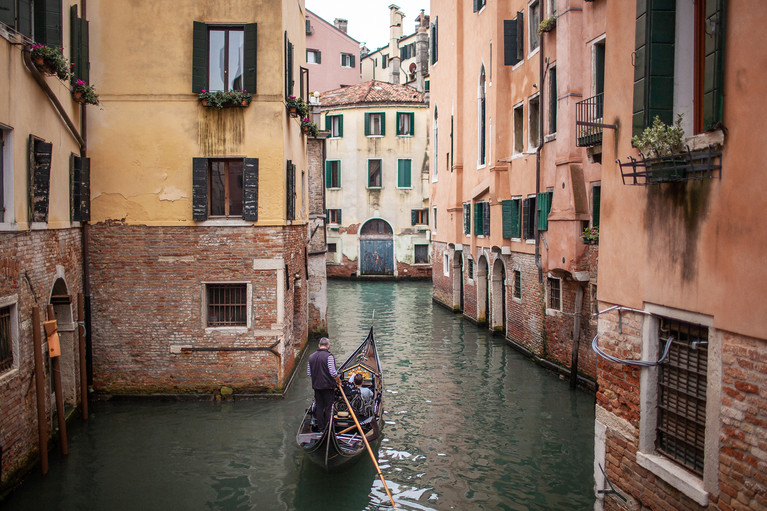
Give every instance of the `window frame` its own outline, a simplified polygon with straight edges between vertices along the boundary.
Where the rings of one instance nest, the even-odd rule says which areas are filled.
[[[368,173],[367,178],[367,189],[379,189],[383,188],[383,175],[382,177],[383,170],[382,159],[378,158],[372,158],[367,160],[367,169]],[[377,184],[371,184],[374,176],[375,175],[370,172],[374,169],[371,169],[371,162],[378,162],[378,173]]]
[[[547,276],[547,299],[546,301],[547,313],[558,312],[563,312],[563,291],[562,287],[563,279],[552,275]]]
[[[477,141],[478,145],[477,158],[477,167],[482,168],[487,165],[488,133],[487,110],[487,102],[486,89],[487,83],[484,65],[481,65],[480,70],[478,89],[477,114],[477,121],[478,137]]]
[[[413,243],[414,257],[414,264],[420,264],[429,265],[429,245],[424,243],[419,244]],[[418,253],[418,249],[422,247],[426,251],[425,260],[419,260]]]
[[[333,209],[334,208],[330,208],[326,210],[326,221],[328,225],[341,225],[342,217],[342,209],[337,208]]]
[[[421,208],[419,209],[411,209],[411,225],[416,226],[429,226],[429,212],[428,208]]]
[[[307,64],[317,64],[317,65],[321,64],[321,50],[310,48],[306,48],[306,60]],[[315,56],[314,60],[310,60],[310,54]]]
[[[513,138],[512,151],[513,156],[520,156],[524,154],[525,150],[524,146],[525,142],[524,133],[525,133],[524,126],[524,117],[525,113],[524,102],[520,102],[512,108],[512,134]]]
[[[535,195],[530,195],[522,200],[522,228],[521,237],[527,242],[534,242],[536,235],[536,216],[537,199]]]
[[[370,137],[381,137],[385,136],[385,112],[366,112],[364,120],[365,126],[365,136]],[[377,126],[379,129],[377,133],[374,133],[373,127],[374,125],[374,119],[379,119],[379,122]]]
[[[15,223],[14,210],[14,196],[13,189],[14,185],[13,160],[13,130],[7,129],[4,125],[0,124],[0,226],[4,227],[10,227]]]
[[[399,110],[396,114],[397,124],[397,137],[410,137],[414,136],[414,112],[399,112]],[[407,119],[407,123],[403,123],[401,119]],[[406,127],[406,130],[401,129],[402,127]],[[403,125],[407,124],[407,126]]]
[[[326,115],[326,128],[330,133],[329,138],[343,138],[343,114],[333,114],[331,115]]]
[[[447,253],[443,253],[443,276],[447,276],[446,277],[450,275],[450,257]]]
[[[528,4],[528,49],[529,47],[528,59],[532,57],[540,48],[540,37],[537,32],[542,17],[541,8],[541,4],[539,0],[531,0]],[[537,21],[533,15],[533,12],[537,13]]]
[[[241,180],[242,184],[242,195],[239,202],[244,203],[244,163],[242,159],[234,158],[210,158],[208,161],[208,217],[215,219],[231,218],[242,217],[242,211],[238,214],[231,214],[230,209],[232,206],[232,199],[233,195],[230,189],[232,178],[230,174],[230,163],[240,163],[242,166],[241,172],[242,172]],[[225,177],[223,182],[224,188],[224,215],[213,214],[213,202],[214,198],[212,193],[213,167],[215,163],[223,163],[225,167]]]
[[[341,189],[341,160],[326,160],[326,179],[325,181],[326,189]]]
[[[202,322],[206,332],[219,331],[228,331],[245,332],[249,330],[252,326],[253,297],[252,282],[248,281],[201,281],[202,303]],[[245,296],[245,302],[237,305],[243,306],[245,318],[243,324],[225,324],[211,325],[210,320],[210,305],[209,286],[216,286],[220,287],[227,286],[231,287],[238,286],[244,286]]]
[[[549,67],[549,78],[548,82],[549,86],[549,100],[548,133],[544,140],[547,141],[556,138],[557,128],[557,112],[558,108],[557,85],[557,66],[555,64]]]
[[[0,369],[0,383],[8,377],[17,374],[20,362],[19,345],[19,337],[18,298],[18,294],[12,294],[0,298],[0,309],[8,309],[8,319],[7,324],[9,337],[7,347],[8,353],[10,360],[5,368]]]
[[[522,286],[521,277],[522,275],[519,269],[512,270],[513,280],[512,298],[516,301],[521,302],[522,298]]]
[[[535,152],[542,141],[542,132],[540,124],[540,94],[536,93],[528,98],[528,116],[527,114],[528,126],[528,152]],[[535,133],[537,133],[537,142],[532,138]],[[534,110],[533,104],[537,105]]]
[[[245,76],[245,69],[243,69],[241,89],[236,88],[232,82],[232,89],[229,88],[229,73],[230,61],[229,47],[230,33],[235,32],[242,32],[242,56],[243,66],[245,65],[245,29],[244,25],[223,25],[207,24],[207,41],[208,63],[208,69],[206,75],[206,90],[213,91],[224,90],[222,91],[237,90],[247,90],[244,84]],[[211,67],[211,32],[216,31],[224,31],[224,72],[224,89],[212,89],[210,82],[210,78],[213,71]]]
[[[356,66],[355,61],[355,57],[353,54],[341,52],[340,55],[340,67],[354,69]],[[348,61],[348,65],[345,64],[345,60]]]
[[[398,165],[397,184],[397,189],[412,189],[412,160],[408,158],[401,158],[397,160]]]
[[[232,215],[224,216],[210,214],[211,194],[210,183],[211,163],[215,161],[241,161],[243,166],[242,189],[242,213],[239,218],[246,222],[258,221],[259,158],[203,158],[195,157],[191,159],[193,163],[192,182],[192,220],[199,222],[209,221],[208,225],[219,225],[222,221],[228,225],[234,223],[238,217]]]

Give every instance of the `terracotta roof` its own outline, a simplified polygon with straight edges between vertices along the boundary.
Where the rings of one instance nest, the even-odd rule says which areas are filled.
[[[425,104],[425,94],[407,85],[392,84],[375,80],[374,80],[321,93],[320,98],[321,107],[348,105],[401,103]]]

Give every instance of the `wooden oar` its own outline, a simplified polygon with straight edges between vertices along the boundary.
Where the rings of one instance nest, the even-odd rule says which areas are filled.
[[[379,477],[383,484],[383,486],[394,508],[396,509],[396,505],[385,481],[375,457],[363,430],[340,384],[338,384],[338,387],[358,430],[359,430],[368,452],[373,462]]]

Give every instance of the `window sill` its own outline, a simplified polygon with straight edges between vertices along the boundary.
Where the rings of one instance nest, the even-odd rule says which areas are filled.
[[[385,136],[383,135],[366,135],[367,138],[382,138]]]
[[[382,188],[382,186],[368,186],[367,189],[370,190],[381,190]]]
[[[332,191],[337,190],[341,190],[341,187],[329,187],[331,188],[326,188],[327,190]]]
[[[539,45],[529,53],[528,52],[527,59],[530,59],[538,53],[539,53],[540,49],[540,45]]]
[[[701,133],[685,138],[685,143],[689,148],[692,151],[707,149],[710,145],[717,146],[724,146],[724,132],[720,129],[714,131]]]
[[[512,297],[513,302],[520,304],[522,304],[522,300],[521,297]]]
[[[549,316],[558,317],[562,315],[562,311],[557,309],[546,308],[546,315]]]
[[[223,333],[228,333],[241,334],[248,333],[249,330],[247,326],[225,326],[217,327],[205,326],[205,334],[210,334],[214,332]]]
[[[415,136],[408,134],[397,134],[397,137],[400,138],[412,138]]]
[[[408,191],[413,190],[413,188],[412,186],[408,187],[402,187],[398,186],[397,189],[399,190]]]
[[[198,226],[205,227],[217,227],[221,226],[232,227],[242,226],[245,227],[249,227],[253,226],[254,222],[242,220],[241,218],[214,218],[209,220],[199,221],[195,224]]]
[[[547,143],[556,140],[556,132],[545,136],[544,137],[544,143]]]
[[[642,467],[649,471],[699,504],[704,507],[708,505],[708,492],[704,489],[702,480],[663,456],[637,452],[637,463]]]

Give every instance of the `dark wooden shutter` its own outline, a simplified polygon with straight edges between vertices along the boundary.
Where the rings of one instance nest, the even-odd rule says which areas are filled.
[[[409,122],[409,126],[410,132],[409,130],[409,135],[413,136],[414,134],[414,125],[415,127],[414,118],[414,114],[415,113],[411,112],[407,114],[409,116],[410,124]]]
[[[194,21],[193,24],[193,32],[192,83],[192,92],[198,93],[207,88],[208,50],[208,34],[207,25],[203,23]]]
[[[601,186],[594,186],[592,189],[592,227],[598,227],[600,222],[600,213],[601,191]]]
[[[326,114],[325,119],[325,128],[328,132],[329,131],[332,129],[331,116]]]
[[[50,46],[63,47],[62,12],[62,4],[61,0],[35,0],[34,5],[34,17],[35,41]]]
[[[52,153],[52,144],[45,142],[30,135],[29,141],[30,153],[30,164],[31,168],[30,177],[30,186],[29,195],[30,201],[29,208],[30,218],[32,222],[46,222],[48,218],[49,200],[51,159]]]
[[[504,65],[514,65],[520,61],[517,50],[517,19],[513,20],[504,20]]]
[[[464,234],[470,234],[471,232],[470,228],[471,224],[470,218],[471,214],[470,204],[463,204]]]
[[[258,196],[259,174],[259,158],[244,158],[243,193],[243,211],[242,218],[247,221],[258,221]]]
[[[479,10],[480,6],[480,0],[473,0],[473,12],[477,12]]]
[[[501,202],[502,208],[502,237],[505,239],[511,239],[511,218],[512,200],[505,200]]]
[[[398,159],[398,186],[402,188],[407,188],[411,187],[411,159]]]
[[[427,225],[429,224],[429,212],[428,208],[425,208],[423,209],[424,213],[424,224]],[[435,227],[436,229],[436,226]]]
[[[658,116],[665,124],[673,124],[673,101],[674,77],[675,6],[675,2],[668,0],[637,0],[636,37],[635,35],[634,88],[632,127],[633,132],[636,136],[646,127],[652,124],[653,119]]]
[[[257,90],[257,23],[250,23],[245,25],[244,30],[244,59],[245,63],[244,84],[244,89],[252,94],[256,94]]]
[[[295,219],[295,176],[295,166],[290,159],[288,160],[286,166],[286,219],[291,221]]]
[[[90,221],[90,158],[85,158],[81,158],[81,170],[80,193],[80,214],[82,223]]]
[[[339,131],[338,135],[339,137],[343,137],[343,114],[342,114],[338,116],[339,120]]]
[[[70,221],[90,221],[90,159],[77,156],[72,154],[70,158]]]
[[[517,29],[516,38],[517,60],[524,60],[524,34],[525,30],[524,13],[522,10],[517,13]]]
[[[483,220],[482,205],[479,201],[474,204],[474,236],[483,234]]]
[[[430,64],[436,64],[436,48],[435,50],[436,42],[436,34],[435,23],[431,23],[430,26]]]
[[[353,55],[350,56],[351,62],[351,66],[352,68],[356,67],[355,58],[355,56]]]
[[[703,130],[709,130],[716,129],[720,124],[723,118],[724,53],[726,0],[706,0],[705,7],[706,25],[705,36],[705,70],[703,78]]]
[[[32,0],[17,0],[18,10],[16,13],[16,27],[17,31],[33,39],[32,9]]]
[[[512,199],[511,210],[510,214],[511,234],[511,238],[521,238],[520,217],[520,211],[521,199]]]
[[[193,220],[198,221],[207,220],[208,214],[208,158],[193,158],[193,174],[192,178],[193,196],[192,206],[193,210]]]
[[[337,222],[339,225],[342,224],[342,211],[341,209],[337,209]]]
[[[15,27],[15,0],[0,0],[0,22],[10,27]]]
[[[490,233],[490,206],[489,202],[483,202],[483,234],[489,237]]]
[[[332,188],[332,166],[330,161],[326,161],[326,188]]]
[[[418,221],[418,214],[419,210],[415,209],[411,210],[411,225],[417,225]]]
[[[78,78],[89,84],[89,28],[88,21],[78,17],[77,5],[73,5],[70,10],[70,60],[73,65],[71,81],[74,83]]]

